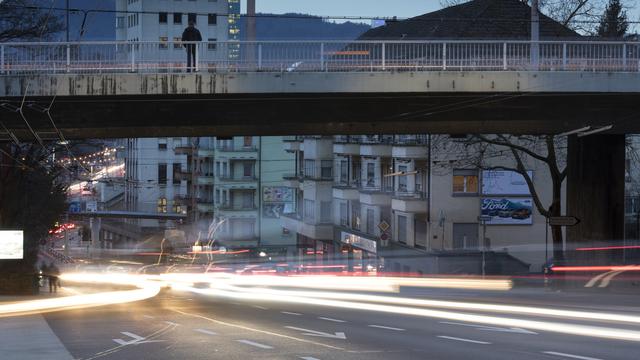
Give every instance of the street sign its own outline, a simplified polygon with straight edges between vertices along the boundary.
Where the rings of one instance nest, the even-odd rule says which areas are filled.
[[[550,217],[549,220],[549,225],[554,226],[574,226],[580,223],[580,219],[577,218],[573,216],[561,216],[557,217]]]
[[[383,219],[378,225],[379,229],[383,232],[385,232],[389,229],[390,225],[385,221]]]

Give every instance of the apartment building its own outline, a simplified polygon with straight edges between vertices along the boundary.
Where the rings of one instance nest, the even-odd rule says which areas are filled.
[[[301,259],[330,265],[337,259],[349,258],[352,269],[383,269],[396,272],[415,272],[456,271],[456,266],[435,268],[438,262],[454,262],[455,256],[472,258],[483,249],[482,236],[486,238],[486,248],[504,263],[514,263],[521,268],[539,271],[545,260],[545,218],[538,213],[522,177],[509,171],[485,171],[474,168],[457,168],[448,161],[449,153],[435,154],[428,135],[378,135],[372,136],[300,137],[286,139],[284,150],[295,155],[297,173],[286,176],[287,185],[295,192],[296,206],[283,220],[283,228],[295,235]],[[532,161],[530,172],[541,199],[546,204],[551,198],[550,179],[547,169]],[[506,156],[491,161],[504,165],[510,160]]]

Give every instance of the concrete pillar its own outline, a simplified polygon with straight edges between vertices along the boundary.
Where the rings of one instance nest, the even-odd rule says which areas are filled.
[[[579,247],[608,246],[622,243],[624,235],[625,135],[593,135],[580,138],[573,136],[569,137],[567,163],[568,168],[567,181],[567,215],[576,217],[582,221],[578,225],[566,228],[567,240],[568,259],[591,265],[598,262],[614,262],[619,259],[612,259],[610,253],[591,251],[580,251],[572,252],[571,250]]]
[[[91,238],[91,247],[95,249],[99,247],[100,245],[101,220],[101,219],[102,218],[91,218],[90,220]]]

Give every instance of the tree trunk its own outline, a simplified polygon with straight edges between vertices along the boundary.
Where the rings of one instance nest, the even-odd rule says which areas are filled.
[[[549,209],[550,217],[555,217],[562,216],[561,194],[562,188],[561,189],[562,179],[552,179],[553,183],[552,203]],[[563,261],[565,257],[563,248],[563,236],[562,227],[558,226],[551,226],[552,233],[553,245],[553,250],[552,254],[555,261]]]

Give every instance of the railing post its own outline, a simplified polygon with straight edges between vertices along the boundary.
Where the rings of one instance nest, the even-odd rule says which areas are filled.
[[[1,45],[0,48],[0,73],[4,74],[5,72],[5,49],[4,45]]]
[[[259,71],[262,70],[262,44],[259,44],[258,47],[258,69]]]
[[[130,44],[131,62],[131,67],[130,71],[133,72],[135,72],[135,46],[133,42],[131,43]]]
[[[442,69],[445,70],[446,70],[447,66],[446,57],[447,59],[447,48],[446,43],[443,43],[442,54]]]
[[[623,46],[623,55],[622,53],[623,59],[623,71],[626,71],[627,69],[627,50],[626,43],[624,43]]]
[[[505,72],[508,68],[507,55],[507,42],[503,43],[503,70],[505,70]]]
[[[562,62],[563,70],[566,70],[567,64],[567,43],[563,43],[563,47]]]
[[[324,71],[325,67],[325,45],[326,44],[322,43],[320,45],[320,70],[323,71]]]
[[[196,45],[195,43],[195,60],[194,58],[195,66],[195,72],[198,72],[199,70],[199,55],[200,51],[199,50],[201,43],[197,43]]]
[[[382,65],[382,70],[385,71],[386,69],[386,43],[383,42],[382,45]]]
[[[70,66],[71,60],[70,62],[71,53],[70,44],[67,43],[66,50],[66,71],[67,73],[70,72]]]

